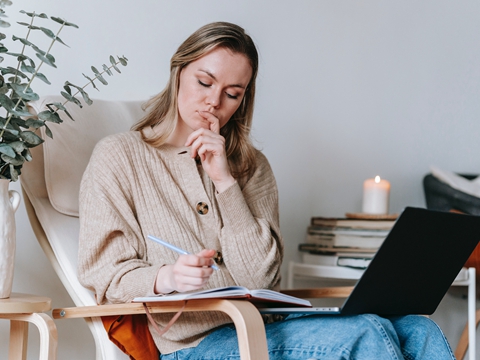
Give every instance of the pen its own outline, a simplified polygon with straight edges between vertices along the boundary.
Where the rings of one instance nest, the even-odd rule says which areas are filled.
[[[148,235],[148,238],[172,250],[180,254],[185,255],[190,255],[190,253],[171,244],[165,241],[151,235]],[[219,270],[218,266],[214,264],[211,267],[215,270]]]

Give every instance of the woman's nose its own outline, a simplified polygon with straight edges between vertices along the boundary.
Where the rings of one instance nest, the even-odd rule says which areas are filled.
[[[212,92],[207,98],[206,100],[207,104],[212,106],[212,107],[216,108],[219,106],[220,106],[221,101],[220,98],[220,94],[216,92]]]

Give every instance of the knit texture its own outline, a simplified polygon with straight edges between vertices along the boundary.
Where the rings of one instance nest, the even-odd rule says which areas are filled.
[[[242,180],[243,188],[236,183],[218,195],[209,178],[190,156],[190,149],[165,145],[156,149],[142,141],[141,132],[131,131],[107,137],[97,144],[82,179],[80,194],[79,280],[82,284],[96,293],[98,303],[127,303],[135,297],[153,295],[154,282],[159,268],[165,264],[173,264],[179,255],[146,238],[150,234],[161,238],[191,253],[196,253],[204,249],[215,249],[222,253],[224,261],[219,271],[214,271],[206,288],[240,285],[252,289],[266,288],[278,290],[280,282],[280,267],[283,254],[283,244],[279,230],[278,193],[276,183],[268,161],[261,152],[257,151],[257,169],[251,178]],[[184,313],[164,336],[160,337],[150,329],[159,351],[165,354],[196,345],[213,329],[232,320],[221,312],[202,312],[198,313]],[[164,327],[173,314],[156,314],[155,319],[160,327]],[[208,213],[201,215],[195,210],[199,201],[208,204]]]

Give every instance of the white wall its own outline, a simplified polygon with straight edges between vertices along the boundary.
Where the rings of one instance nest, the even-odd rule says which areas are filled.
[[[257,43],[260,53],[260,69],[253,137],[271,161],[279,185],[281,205],[281,225],[286,244],[286,261],[298,258],[297,244],[302,241],[311,215],[336,216],[361,210],[362,180],[378,174],[392,182],[390,212],[399,212],[404,206],[425,206],[422,188],[422,178],[433,164],[447,170],[479,173],[480,95],[480,3],[474,0],[458,2],[444,0],[406,1],[399,2],[374,0],[317,1],[245,0],[236,2],[220,0],[192,1],[104,0],[64,1],[13,0],[14,5],[6,9],[12,21],[27,21],[18,11],[22,9],[62,17],[79,25],[80,29],[67,28],[60,36],[71,48],[58,46],[53,50],[59,69],[42,68],[54,85],[48,87],[39,84],[34,87],[40,94],[57,93],[66,79],[81,85],[85,83],[81,73],[89,72],[90,65],[101,66],[111,54],[125,55],[130,61],[121,74],[109,79],[110,85],[89,93],[96,98],[117,99],[144,99],[158,92],[166,82],[170,56],[188,35],[205,23],[222,20],[238,23],[247,29]],[[18,249],[14,290],[52,296],[56,307],[72,304],[36,242],[23,209],[17,213]],[[57,321],[60,334],[60,358],[80,359],[93,358],[92,342],[82,320]],[[466,301],[459,296],[449,294],[435,316],[454,346],[465,321]],[[0,358],[6,358],[8,326],[1,323]],[[36,335],[32,330],[29,360],[34,358]],[[24,37],[23,27],[12,26],[7,32]]]

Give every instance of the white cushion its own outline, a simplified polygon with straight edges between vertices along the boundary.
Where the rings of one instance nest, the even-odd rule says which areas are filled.
[[[81,179],[89,160],[95,144],[104,137],[114,133],[126,131],[145,115],[141,107],[144,101],[117,101],[95,100],[91,106],[85,105],[81,108],[70,102],[65,105],[75,121],[71,120],[64,112],[60,111],[60,116],[64,120],[62,124],[47,123],[53,134],[53,139],[46,136],[42,126],[42,137],[46,140],[43,145],[45,177],[45,181],[49,199],[55,209],[64,215],[78,216],[79,208],[78,197]],[[37,114],[46,109],[45,105],[54,102],[65,102],[61,96],[49,96],[29,104],[32,111]]]

